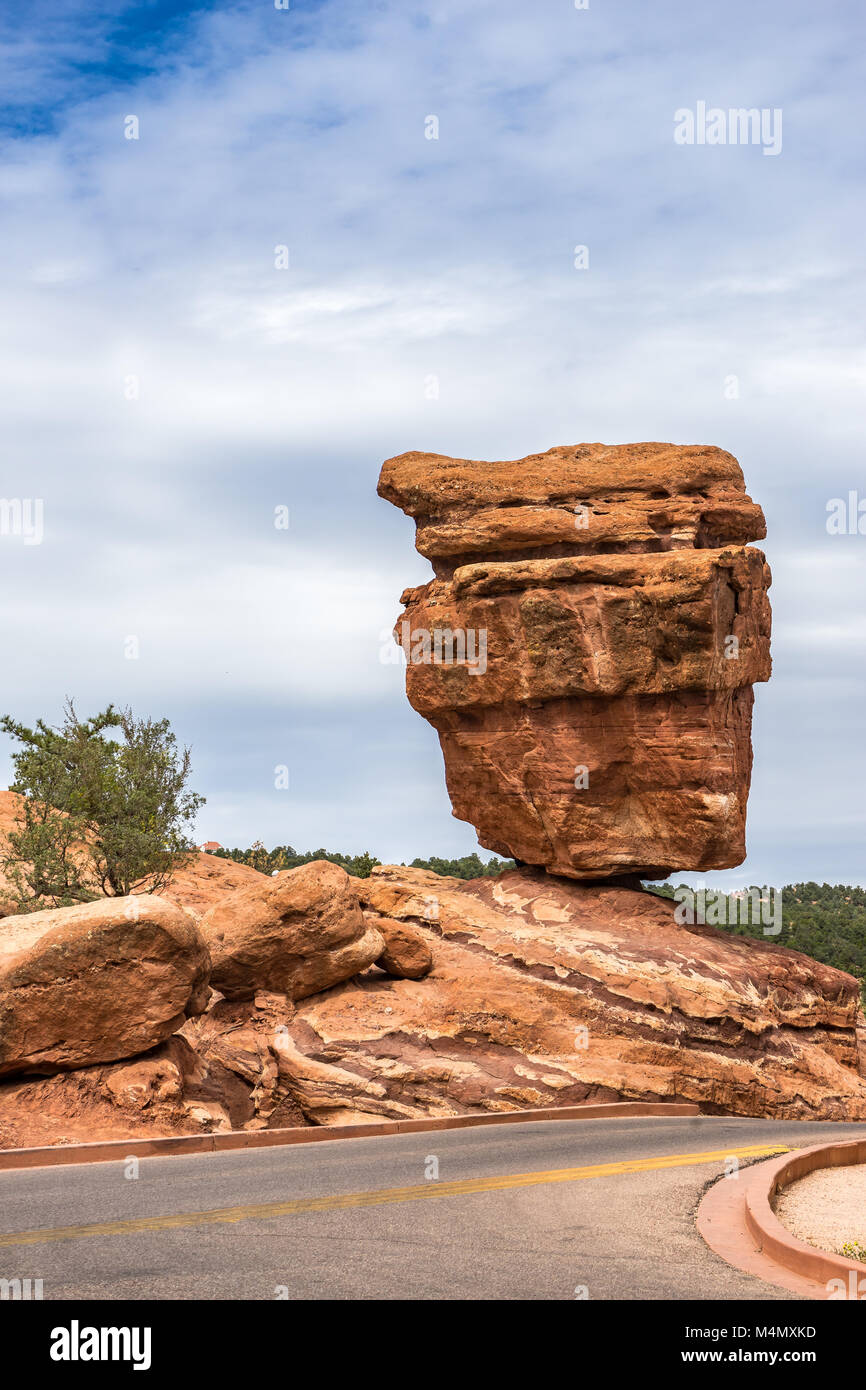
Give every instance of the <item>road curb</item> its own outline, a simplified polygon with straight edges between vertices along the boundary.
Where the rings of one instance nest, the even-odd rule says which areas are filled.
[[[785,1268],[825,1286],[833,1279],[842,1278],[847,1284],[851,1273],[863,1278],[866,1287],[866,1265],[862,1262],[819,1249],[793,1236],[776,1217],[771,1203],[777,1193],[792,1182],[815,1170],[866,1162],[866,1140],[854,1140],[830,1145],[817,1146],[772,1161],[761,1181],[751,1185],[744,1194],[746,1223],[760,1249]]]
[[[793,1236],[776,1217],[772,1202],[778,1193],[792,1182],[818,1169],[866,1162],[866,1139],[816,1146],[775,1157],[741,1171],[736,1180],[721,1178],[705,1195],[697,1211],[696,1226],[707,1245],[729,1263],[766,1281],[814,1299],[866,1298],[866,1264],[815,1247]]]
[[[698,1116],[699,1106],[688,1103],[616,1102],[602,1104],[538,1109],[340,1126],[318,1126],[149,1138],[135,1138],[97,1143],[0,1150],[0,1171],[123,1160],[129,1157],[161,1157],[333,1141],[346,1139],[540,1121],[601,1119],[636,1116]]]

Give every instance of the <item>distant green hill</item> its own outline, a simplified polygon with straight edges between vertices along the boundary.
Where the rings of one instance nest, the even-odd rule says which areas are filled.
[[[766,936],[758,914],[749,912],[754,921],[730,923],[741,914],[740,903],[728,896],[729,909],[718,926],[734,935],[756,937],[796,950],[821,962],[845,971],[859,979],[866,999],[866,890],[857,887],[806,882],[786,885],[781,889],[781,908],[782,928],[778,935]],[[667,897],[673,897],[675,886],[667,883],[662,885],[647,885],[650,890]]]

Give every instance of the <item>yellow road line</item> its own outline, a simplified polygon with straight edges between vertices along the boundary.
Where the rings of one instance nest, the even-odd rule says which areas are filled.
[[[596,1165],[446,1182],[431,1181],[420,1185],[253,1205],[246,1205],[186,1213],[18,1232],[0,1236],[0,1247],[20,1246],[72,1239],[194,1227],[199,1225],[226,1224],[306,1213],[375,1206],[402,1202],[480,1193],[717,1162],[733,1157],[744,1158],[789,1152],[788,1146],[753,1145],[747,1147],[622,1161]]]

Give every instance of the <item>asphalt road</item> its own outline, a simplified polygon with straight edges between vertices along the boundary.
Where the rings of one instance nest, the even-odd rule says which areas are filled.
[[[0,1173],[0,1279],[42,1278],[44,1299],[531,1299],[618,1299],[786,1299],[793,1297],[729,1267],[706,1248],[693,1226],[693,1212],[706,1185],[725,1171],[725,1159],[764,1146],[803,1147],[837,1138],[862,1137],[863,1125],[696,1117],[544,1122],[184,1157],[141,1159],[134,1178],[123,1162]]]

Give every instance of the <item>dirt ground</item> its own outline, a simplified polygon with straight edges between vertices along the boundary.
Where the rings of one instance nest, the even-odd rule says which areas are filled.
[[[842,1167],[817,1170],[796,1181],[777,1201],[776,1214],[781,1223],[795,1236],[819,1248],[841,1254],[846,1243],[857,1242],[866,1250],[866,1163]]]

